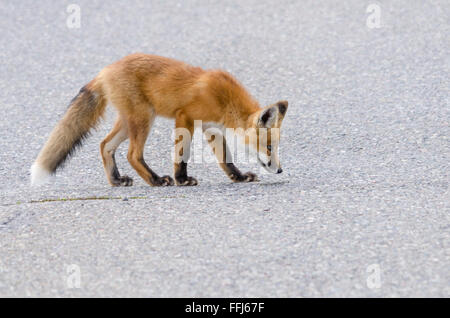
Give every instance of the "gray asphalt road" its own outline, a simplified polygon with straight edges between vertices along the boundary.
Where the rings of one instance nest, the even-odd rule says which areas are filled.
[[[81,10],[81,28],[67,27],[67,4],[59,1],[21,1],[0,1],[1,50],[0,105],[0,170],[1,182],[0,229],[0,296],[267,296],[450,296],[449,197],[450,118],[449,95],[449,1],[379,1],[381,28],[372,28],[376,11],[365,12],[371,1],[163,1],[77,1]],[[106,65],[132,52],[144,52],[173,57],[208,68],[224,68],[237,76],[264,105],[286,98],[290,103],[282,133],[281,158],[285,173],[278,175],[260,174],[261,183],[232,185],[214,163],[193,164],[189,171],[201,182],[196,188],[150,188],[139,178],[126,161],[126,145],[121,146],[117,160],[121,170],[136,179],[133,188],[109,188],[104,175],[97,147],[115,120],[111,110],[102,125],[51,184],[34,190],[28,186],[29,168],[48,135],[75,94]],[[146,160],[158,173],[171,173],[171,121],[158,119],[146,146]],[[240,164],[241,169],[259,172],[257,165]]]

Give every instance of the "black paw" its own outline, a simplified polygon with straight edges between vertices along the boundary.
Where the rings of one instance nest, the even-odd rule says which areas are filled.
[[[199,183],[198,182],[194,177],[184,176],[186,177],[180,177],[177,179],[176,180],[176,184],[179,186],[195,186]]]
[[[248,173],[236,175],[238,174],[232,174],[230,175],[230,179],[234,182],[252,182],[259,181],[256,174],[255,174],[251,172],[246,172]]]
[[[123,186],[127,187],[128,186],[132,186],[133,184],[133,179],[127,176],[120,176],[119,178],[113,181],[112,185],[115,186]]]
[[[169,176],[165,176],[158,178],[154,184],[156,186],[170,186],[174,185],[174,180]]]

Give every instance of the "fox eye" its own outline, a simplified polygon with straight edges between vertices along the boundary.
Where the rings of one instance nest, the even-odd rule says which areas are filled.
[[[270,152],[272,149],[271,145],[267,145],[267,148]]]

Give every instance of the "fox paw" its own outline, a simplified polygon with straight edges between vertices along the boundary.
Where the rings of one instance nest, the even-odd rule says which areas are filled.
[[[230,175],[230,179],[234,182],[252,182],[259,181],[256,174],[255,174],[251,172],[248,172],[244,174],[235,175],[237,174],[232,174]]]
[[[199,183],[197,181],[194,177],[184,176],[186,177],[181,177],[177,179],[176,180],[176,184],[179,186],[195,186]]]
[[[120,176],[120,177],[112,182],[112,185],[115,186],[123,186],[127,187],[128,186],[132,186],[133,184],[133,179],[127,176]]]
[[[159,178],[154,182],[153,186],[170,186],[174,185],[174,180],[169,176],[164,176]]]

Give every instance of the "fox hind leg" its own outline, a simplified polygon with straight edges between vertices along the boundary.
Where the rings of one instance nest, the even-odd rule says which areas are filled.
[[[115,152],[119,145],[128,138],[128,134],[126,125],[122,118],[119,117],[110,133],[106,137],[102,142],[100,146],[100,150],[102,158],[104,168],[107,178],[109,182],[112,186],[130,186],[133,184],[133,180],[127,176],[121,176],[117,167],[115,159]]]
[[[149,168],[145,161],[143,156],[145,143],[149,133],[155,117],[154,111],[147,112],[141,111],[138,116],[129,116],[128,125],[128,133],[130,140],[128,155],[128,160],[132,166],[143,179],[151,186],[170,186],[174,184],[173,179],[169,176],[159,177],[153,170]]]

